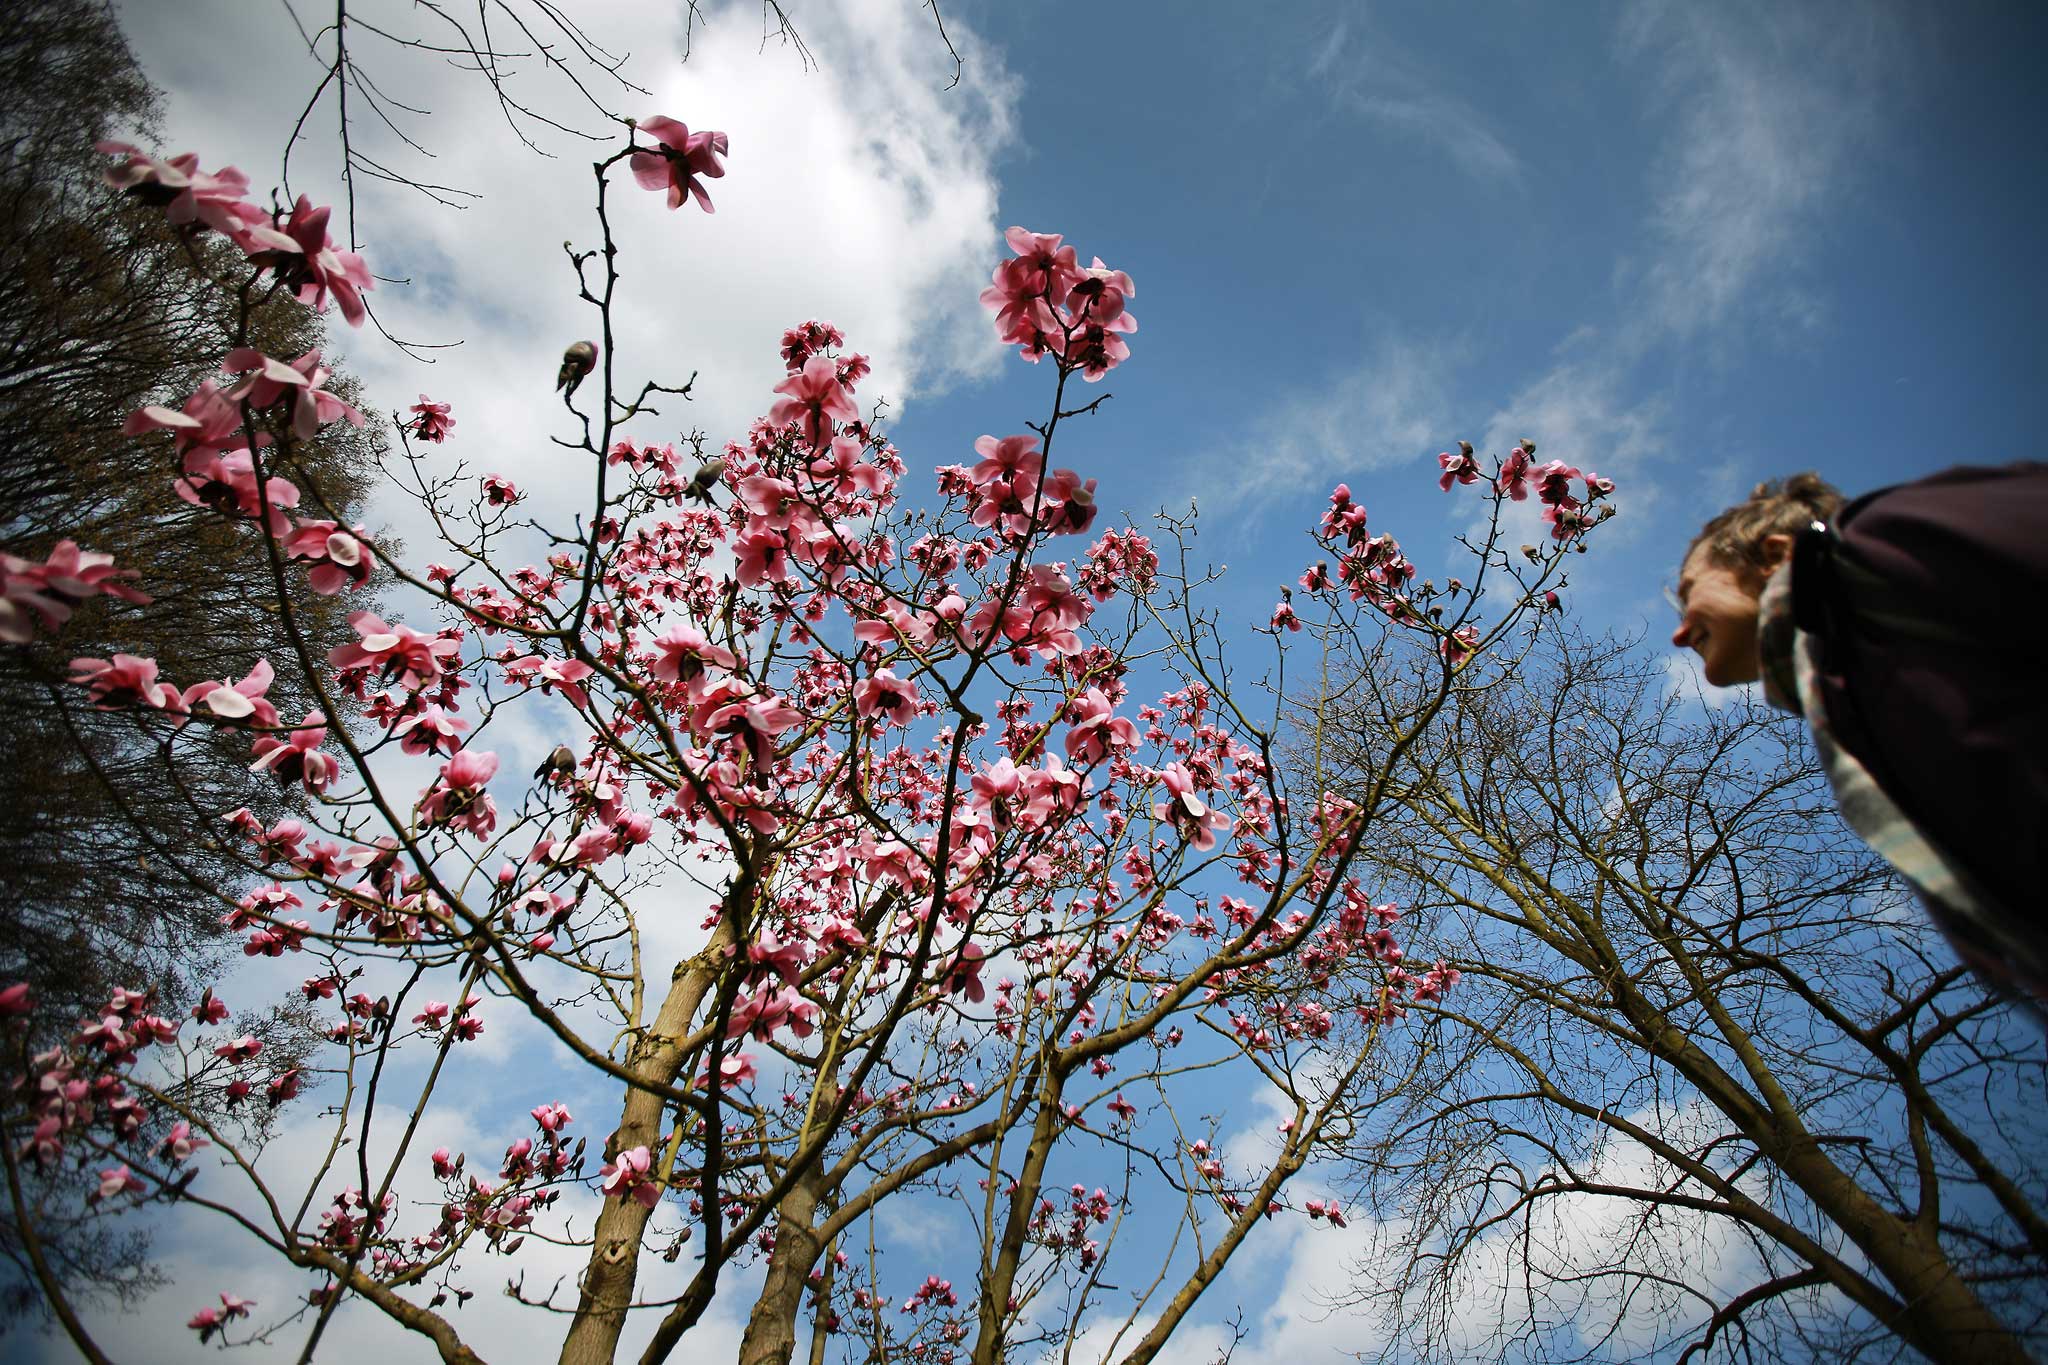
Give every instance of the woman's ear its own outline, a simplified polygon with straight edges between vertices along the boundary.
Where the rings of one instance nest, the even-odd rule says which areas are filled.
[[[1765,536],[1760,545],[1763,564],[1766,574],[1773,572],[1788,560],[1794,544],[1794,536],[1782,533],[1775,533]]]

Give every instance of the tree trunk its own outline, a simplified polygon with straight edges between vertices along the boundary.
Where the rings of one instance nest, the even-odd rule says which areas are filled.
[[[1864,1254],[1897,1294],[1902,1308],[1886,1325],[1932,1361],[1967,1365],[2030,1365],[2032,1358],[1961,1277],[1934,1237],[1916,1224],[1884,1209],[1808,1140],[1799,1150],[1780,1153],[1776,1162]]]
[[[606,1199],[597,1220],[576,1313],[559,1355],[560,1365],[612,1365],[634,1291],[643,1233],[652,1213],[635,1199]],[[678,969],[649,1031],[632,1047],[628,1065],[635,1078],[654,1085],[674,1086],[684,1061],[681,1045],[734,936],[728,923],[721,923],[707,947],[690,963]],[[626,1094],[615,1150],[657,1145],[665,1102],[658,1094],[633,1085]]]
[[[778,1206],[773,1248],[763,1289],[752,1310],[739,1353],[739,1365],[790,1365],[796,1346],[796,1324],[810,1270],[818,1259],[820,1244],[814,1224],[817,1201],[817,1178],[814,1170],[795,1182]]]

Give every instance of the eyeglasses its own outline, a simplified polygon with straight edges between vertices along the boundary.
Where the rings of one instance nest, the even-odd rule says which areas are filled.
[[[1685,614],[1685,603],[1670,584],[1661,585],[1661,594],[1664,600],[1678,617],[1682,620]]]

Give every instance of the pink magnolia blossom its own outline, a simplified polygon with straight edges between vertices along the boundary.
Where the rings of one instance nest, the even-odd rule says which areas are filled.
[[[1483,472],[1467,448],[1458,453],[1447,452],[1440,454],[1439,459],[1443,472],[1439,481],[1442,491],[1449,491],[1454,482],[1460,484],[1469,484],[1479,481],[1483,476]]]
[[[685,125],[664,115],[639,121],[638,130],[656,139],[657,147],[651,150],[635,150],[629,158],[630,169],[643,189],[666,192],[669,209],[679,209],[687,198],[693,198],[707,214],[715,211],[701,180],[722,177],[726,171],[717,158],[729,154],[727,134],[720,132],[691,133]]]
[[[787,395],[770,409],[769,419],[779,426],[798,422],[801,439],[811,448],[823,447],[832,439],[834,422],[848,423],[858,420],[859,412],[851,393],[840,380],[836,366],[829,357],[814,356],[798,371],[776,386],[774,392]]]
[[[1057,469],[1040,487],[1041,508],[1040,520],[1051,534],[1084,534],[1092,527],[1098,510],[1095,500],[1096,478],[1084,479],[1072,469]]]
[[[278,714],[265,695],[274,679],[274,671],[266,659],[259,659],[248,674],[238,682],[203,682],[184,689],[184,702],[188,708],[203,705],[213,715],[225,720],[249,720],[261,727],[275,727],[280,723]]]
[[[737,701],[718,708],[707,717],[703,728],[710,733],[737,736],[745,746],[756,767],[769,767],[773,760],[776,737],[802,722],[802,714],[773,698]]]
[[[100,593],[138,604],[147,604],[153,599],[121,580],[137,578],[139,571],[115,569],[112,555],[82,551],[74,540],[60,540],[42,563],[0,552],[0,642],[28,644],[34,637],[33,617],[40,618],[45,628],[54,631],[68,620],[75,605]]]
[[[452,755],[462,746],[461,734],[470,728],[468,722],[449,713],[439,705],[428,705],[392,726],[390,733],[401,740],[401,749],[406,753],[421,754],[436,752]]]
[[[726,1037],[731,1038],[750,1033],[757,1041],[770,1042],[778,1029],[786,1027],[798,1038],[808,1037],[815,1028],[817,1006],[790,987],[779,987],[763,982],[751,992],[735,1000],[728,1019]]]
[[[979,945],[970,942],[964,944],[943,972],[943,989],[948,994],[964,994],[970,1002],[980,1003],[985,999],[986,991],[981,976],[985,955]]]
[[[613,1162],[606,1164],[601,1171],[601,1191],[608,1197],[631,1198],[651,1210],[658,1202],[660,1191],[656,1183],[649,1178],[653,1162],[649,1147],[642,1145],[621,1151]]]
[[[347,531],[334,521],[317,520],[299,523],[285,546],[288,557],[312,565],[307,581],[315,593],[328,597],[351,587],[359,587],[369,580],[373,559],[362,527]]]
[[[463,750],[443,764],[439,780],[420,803],[421,820],[428,825],[442,824],[480,836],[487,836],[495,827],[497,813],[494,801],[484,789],[497,772],[498,760],[494,753]]]
[[[1529,474],[1539,499],[1547,505],[1574,508],[1579,507],[1579,501],[1571,492],[1572,482],[1581,477],[1581,471],[1558,460],[1552,460]]]
[[[722,1090],[751,1083],[758,1078],[754,1054],[746,1053],[727,1054],[720,1061],[718,1067],[718,1084]],[[710,1078],[708,1071],[698,1077],[696,1082],[699,1087],[709,1088]]]
[[[215,1332],[223,1329],[228,1322],[238,1318],[247,1318],[256,1301],[244,1299],[224,1291],[220,1295],[221,1306],[217,1308],[210,1306],[198,1312],[188,1321],[187,1326],[199,1332],[201,1344],[205,1344]]]
[[[61,1116],[49,1113],[39,1120],[29,1136],[23,1142],[19,1150],[22,1157],[46,1168],[52,1166],[63,1157],[65,1122]]]
[[[786,983],[795,984],[807,957],[805,945],[800,939],[783,940],[772,926],[763,926],[747,949],[748,960],[757,966],[765,967]]]
[[[764,582],[790,582],[793,576],[786,553],[788,546],[784,533],[770,529],[747,531],[733,541],[736,564],[735,575],[742,587],[754,587]]]
[[[1076,319],[1121,331],[1136,331],[1136,324],[1126,311],[1126,301],[1136,293],[1128,274],[1108,267],[1096,256],[1068,292],[1064,302],[1066,308]]]
[[[497,475],[485,475],[481,481],[481,490],[486,503],[493,507],[507,507],[521,501],[524,495],[512,482]]]
[[[442,443],[457,422],[451,417],[451,404],[434,402],[426,394],[421,394],[418,402],[410,409],[412,416],[406,428],[422,441]]]
[[[226,396],[232,401],[249,403],[253,408],[265,409],[282,402],[291,415],[295,434],[302,440],[311,439],[323,425],[343,419],[360,428],[366,421],[362,413],[323,387],[332,374],[322,363],[319,349],[310,350],[289,363],[244,346],[229,352],[222,363],[225,371],[248,376]]]
[[[1073,247],[1064,245],[1059,235],[1033,233],[1019,227],[1007,228],[1005,238],[1016,257],[996,265],[990,287],[982,291],[981,302],[997,312],[997,330],[1006,342],[1017,344],[1026,358],[1035,361],[1045,354],[1054,353],[1063,343],[1064,324],[1051,308],[1054,300],[1064,301],[1084,278]]]
[[[325,721],[318,712],[309,712],[299,726],[283,737],[272,734],[257,735],[251,746],[255,759],[250,765],[250,771],[269,771],[282,786],[299,781],[307,791],[317,794],[324,792],[339,776],[339,761],[320,750],[327,733]]]
[[[504,671],[507,682],[539,688],[544,693],[560,692],[578,710],[588,708],[589,698],[583,685],[594,673],[593,666],[581,660],[533,655],[505,662]]]
[[[409,689],[419,689],[441,678],[445,665],[460,656],[460,642],[443,636],[426,636],[404,625],[390,625],[372,612],[359,611],[349,616],[350,625],[358,632],[359,641],[334,648],[327,657],[336,668],[374,670],[386,681],[395,681]]]
[[[240,444],[243,416],[238,404],[212,380],[208,379],[186,400],[181,409],[172,409],[158,405],[145,405],[129,415],[121,430],[124,435],[135,436],[154,431],[171,431],[174,436],[174,448],[181,457],[195,452],[215,453]]]
[[[157,666],[155,660],[117,653],[111,661],[88,658],[73,659],[71,682],[87,687],[89,698],[99,706],[110,709],[137,704],[183,716],[187,710],[181,693],[175,688],[157,681]]]
[[[840,329],[829,323],[812,320],[789,329],[782,336],[781,353],[787,370],[796,371],[815,353],[844,344],[844,336]]]
[[[820,948],[827,951],[855,951],[869,947],[868,941],[854,922],[842,916],[832,916],[818,929],[817,942]]]
[[[1086,382],[1097,382],[1130,356],[1130,349],[1119,329],[1086,322],[1068,342],[1064,357],[1065,366],[1080,370]]]
[[[197,1151],[210,1145],[207,1139],[192,1132],[189,1122],[181,1120],[172,1127],[156,1149],[159,1155],[171,1164],[176,1165],[188,1159]]]
[[[832,492],[840,495],[871,494],[882,491],[888,485],[888,476],[876,466],[862,460],[865,447],[854,437],[841,436],[833,439],[826,454],[811,461],[806,469],[812,478],[827,485]]]
[[[1501,471],[1495,482],[1496,489],[1516,501],[1524,501],[1528,496],[1528,476],[1532,461],[1529,450],[1519,443],[1511,449],[1503,462]]]
[[[1184,764],[1175,762],[1162,769],[1160,776],[1169,794],[1169,800],[1153,806],[1155,818],[1170,822],[1196,850],[1205,851],[1215,848],[1218,835],[1228,833],[1233,823],[1229,817],[1207,806],[1196,793],[1193,778]]]
[[[368,313],[360,295],[374,288],[374,281],[362,256],[339,248],[326,232],[332,209],[327,206],[315,206],[302,194],[287,217],[275,223],[274,230],[244,243],[251,261],[272,268],[303,305],[322,313],[331,297],[351,326],[361,326]]]
[[[100,1183],[86,1198],[87,1203],[97,1203],[102,1199],[112,1199],[117,1195],[138,1195],[147,1188],[136,1175],[125,1166],[107,1166],[100,1174]]]
[[[1138,741],[1136,727],[1128,718],[1115,715],[1111,703],[1099,688],[1091,687],[1069,702],[1066,712],[1070,727],[1064,741],[1068,759],[1075,762],[1101,763],[1113,750],[1124,751],[1135,747]]]
[[[1449,667],[1456,668],[1471,656],[1479,641],[1479,633],[1476,627],[1468,625],[1443,635],[1439,641],[1439,653]]]
[[[866,720],[880,715],[886,724],[908,726],[915,719],[919,697],[915,684],[899,679],[890,669],[882,668],[856,685],[854,692],[857,715]]]
[[[153,157],[131,144],[114,141],[96,143],[96,150],[109,155],[126,156],[126,161],[105,171],[106,183],[154,207],[164,208],[167,220],[180,227],[209,228],[239,240],[254,225],[267,223],[267,215],[246,200],[250,185],[247,176],[232,166],[210,173],[201,171],[196,154],[188,153],[165,159]]]
[[[715,645],[699,630],[685,623],[675,623],[652,641],[657,652],[650,669],[654,676],[668,682],[692,682],[703,676],[708,666],[729,670],[738,667],[737,657],[732,651]]]
[[[246,447],[223,452],[197,448],[186,453],[173,489],[180,498],[191,505],[205,507],[223,515],[255,518],[261,515],[271,533],[284,538],[292,527],[283,510],[297,505],[301,497],[296,485],[266,469],[260,479],[251,453]]]
[[[998,439],[991,435],[984,435],[976,439],[974,450],[983,457],[972,469],[971,476],[977,486],[999,482],[1034,484],[1043,469],[1043,456],[1038,450],[1037,437],[1028,435],[1014,435]]]

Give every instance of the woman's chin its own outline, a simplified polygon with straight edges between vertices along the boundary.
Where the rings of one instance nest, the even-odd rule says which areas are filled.
[[[1702,660],[1702,676],[1709,685],[1722,688],[1739,686],[1757,681],[1760,676],[1760,671],[1752,660],[1747,667],[1719,658]]]

